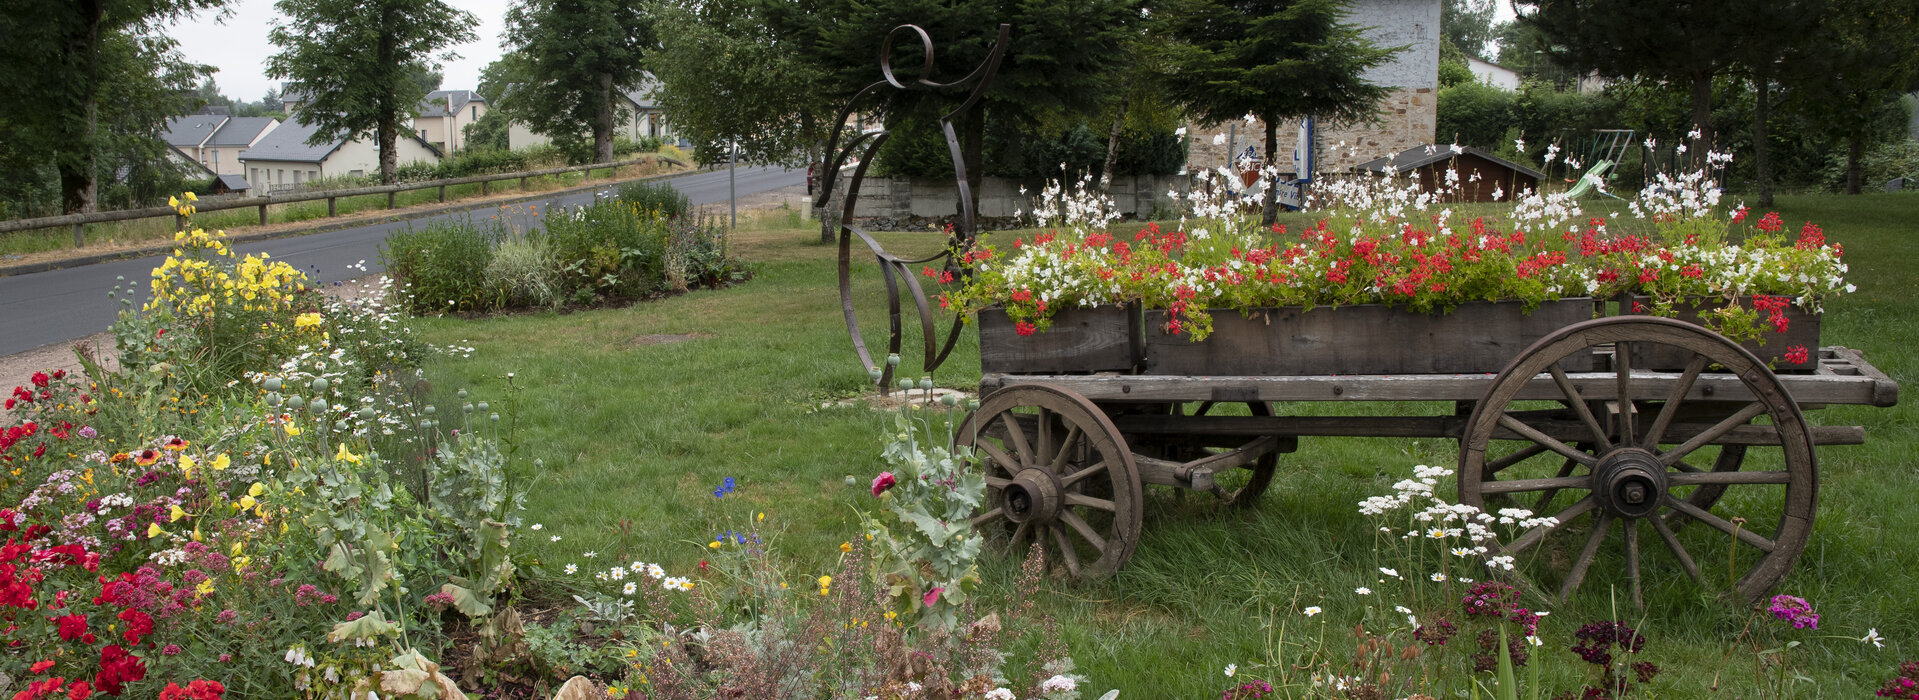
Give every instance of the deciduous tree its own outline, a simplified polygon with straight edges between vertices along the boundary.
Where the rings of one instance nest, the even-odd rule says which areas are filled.
[[[75,0],[59,2],[0,0],[0,74],[0,131],[10,143],[0,150],[5,187],[14,195],[49,164],[57,173],[62,211],[87,212],[96,207],[98,186],[105,153],[146,153],[161,158],[164,146],[155,136],[167,117],[185,108],[183,94],[211,69],[186,63],[158,29],[165,22],[224,5],[227,0]],[[136,95],[155,98],[149,103],[128,103],[108,95]]]
[[[374,132],[379,151],[382,182],[396,183],[398,134],[409,127],[430,75],[449,54],[445,49],[473,39],[477,18],[440,0],[280,0],[275,4],[285,19],[275,25],[268,37],[281,50],[267,60],[267,75],[287,80],[290,87],[307,95],[306,104],[290,117],[314,125],[313,144]]]
[[[644,61],[655,42],[651,17],[640,0],[520,0],[507,11],[504,46],[515,55],[525,81],[508,90],[499,107],[538,133],[546,134],[564,149],[589,132],[593,138],[592,161],[605,163],[613,159],[613,137],[621,114],[624,91],[640,88],[644,75]]]

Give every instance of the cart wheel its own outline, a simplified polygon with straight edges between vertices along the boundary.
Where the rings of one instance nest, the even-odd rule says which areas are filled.
[[[1073,578],[1109,576],[1125,565],[1137,544],[1141,525],[1141,485],[1133,458],[1113,424],[1093,403],[1069,391],[1042,385],[1019,385],[992,392],[959,428],[955,444],[976,448],[986,471],[988,498],[973,523],[990,535],[1002,530],[1009,534],[1010,554],[1019,556],[1029,541],[1043,542],[1050,564],[1060,564]]]
[[[1255,439],[1249,438],[1238,440],[1213,436],[1197,439],[1158,435],[1142,435],[1131,434],[1123,436],[1130,448],[1139,454],[1182,462],[1241,448]],[[1267,454],[1232,477],[1233,481],[1221,480],[1227,488],[1222,501],[1236,507],[1249,507],[1256,504],[1269,487],[1276,469],[1278,457],[1277,452]],[[1212,414],[1222,403],[1208,401],[1199,403],[1187,413],[1188,403],[1146,404],[1141,412],[1156,415],[1183,415],[1202,416]],[[1272,416],[1271,405],[1265,401],[1244,403],[1251,416]]]
[[[1642,605],[1642,558],[1660,565],[1675,563],[1696,583],[1704,584],[1697,556],[1709,556],[1743,573],[1732,585],[1743,599],[1756,601],[1787,573],[1807,544],[1816,502],[1816,464],[1811,433],[1797,404],[1762,361],[1723,337],[1692,324],[1658,317],[1609,317],[1571,325],[1535,343],[1504,369],[1475,409],[1461,437],[1460,502],[1495,509],[1510,499],[1557,519],[1557,525],[1533,527],[1495,553],[1512,557],[1541,584],[1555,577],[1560,601],[1579,589],[1619,521],[1622,552],[1605,551],[1601,570],[1624,570],[1637,604]],[[1692,354],[1683,373],[1634,377],[1635,353],[1650,345],[1674,346]],[[1614,360],[1611,376],[1571,378],[1556,365],[1561,359],[1597,348],[1611,348]],[[1694,384],[1708,367],[1738,377],[1750,402],[1723,396],[1704,402]],[[1763,460],[1766,468],[1741,471],[1750,445],[1776,445],[1780,458]],[[1488,455],[1494,441],[1517,441],[1521,448],[1494,459]],[[1722,445],[1710,471],[1692,465],[1714,444]],[[1660,544],[1641,549],[1641,521],[1654,531]],[[1705,523],[1679,536],[1672,523],[1689,520]],[[1535,399],[1561,402],[1558,411],[1537,411]],[[1550,374],[1549,396],[1538,393],[1540,375]],[[1581,389],[1622,400],[1593,402]],[[1646,550],[1662,550],[1670,556],[1642,556]]]

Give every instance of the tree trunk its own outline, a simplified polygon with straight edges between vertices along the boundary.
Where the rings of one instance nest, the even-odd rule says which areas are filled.
[[[1266,142],[1265,146],[1264,165],[1269,167],[1273,165],[1277,152],[1277,115],[1263,115]],[[1263,196],[1263,204],[1262,227],[1270,227],[1275,223],[1278,211],[1277,188],[1268,181]],[[1262,181],[1267,180],[1262,171]]]
[[[1758,193],[1757,206],[1761,208],[1773,207],[1774,191],[1769,149],[1768,132],[1770,81],[1767,76],[1760,76],[1756,84],[1754,122],[1753,128],[1755,173]]]
[[[383,184],[397,184],[397,136],[398,132],[397,115],[383,115],[376,129],[380,163],[381,180]]]
[[[615,100],[613,77],[610,73],[603,73],[598,78],[601,95],[600,103],[596,109],[594,123],[594,162],[604,163],[613,161],[613,133],[615,126]]]
[[[1118,144],[1127,110],[1127,105],[1123,100],[1119,106],[1109,133],[1109,144],[1100,181],[1100,186],[1103,191],[1110,188],[1117,158]]]
[[[65,146],[74,149],[73,158],[60,158],[57,168],[61,182],[63,213],[81,213],[94,211],[97,206],[97,157],[98,99],[99,89],[98,60],[101,26],[105,10],[98,1],[88,0],[80,3],[80,12],[86,19],[86,26],[71,38],[66,48],[68,63],[78,69],[79,75],[74,76],[81,84],[79,89],[82,107],[84,111],[79,138]]]
[[[1865,149],[1865,134],[1856,132],[1848,138],[1848,144],[1846,193],[1850,195],[1857,195],[1862,193],[1863,168],[1862,161]]]
[[[1693,122],[1700,136],[1698,140],[1687,146],[1691,150],[1694,169],[1704,173],[1709,167],[1708,155],[1714,143],[1714,135],[1711,122],[1711,108],[1712,74],[1708,72],[1697,72],[1693,74],[1692,99]]]

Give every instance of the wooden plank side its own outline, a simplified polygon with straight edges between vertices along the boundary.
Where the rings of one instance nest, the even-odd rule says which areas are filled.
[[[1528,315],[1520,302],[1469,302],[1444,315],[1415,313],[1379,305],[1260,309],[1246,316],[1229,309],[1211,311],[1215,330],[1206,340],[1194,343],[1188,335],[1166,333],[1166,311],[1147,311],[1143,320],[1146,372],[1157,375],[1259,375],[1282,376],[1351,374],[1440,374],[1497,372],[1535,341],[1563,327],[1592,318],[1593,304],[1589,298],[1544,303]],[[1575,356],[1561,364],[1568,372],[1592,369],[1590,356]]]
[[[1787,330],[1783,333],[1775,332],[1772,326],[1762,319],[1761,338],[1741,341],[1739,345],[1764,361],[1776,372],[1814,372],[1820,364],[1820,352],[1809,352],[1805,363],[1792,363],[1783,357],[1788,349],[1796,346],[1814,350],[1820,347],[1821,317],[1794,304],[1787,306],[1783,313],[1787,320]],[[1642,344],[1635,350],[1640,354],[1636,361],[1647,368],[1662,371],[1679,371],[1692,359],[1692,353],[1671,346]],[[1674,306],[1675,319],[1704,326],[1705,315],[1725,304],[1679,303]],[[1630,299],[1632,313],[1650,313],[1651,298],[1633,295]],[[1741,305],[1751,310],[1750,297],[1741,299]]]
[[[1127,371],[1133,367],[1133,352],[1128,309],[1110,306],[1087,309],[1074,308],[1057,312],[1049,330],[1024,336],[1017,334],[1013,321],[1001,309],[986,309],[978,314],[982,372],[1029,373]]]
[[[1067,389],[1093,400],[1155,402],[1211,400],[1219,390],[1266,401],[1474,401],[1482,398],[1496,376],[1491,374],[1426,375],[1253,376],[1049,375],[1029,377],[990,373],[981,379],[981,391],[988,392],[1012,384],[1043,383]],[[1780,375],[1779,379],[1793,398],[1803,404],[1889,405],[1886,387],[1869,375]],[[1687,400],[1750,401],[1755,399],[1735,375],[1702,374],[1687,395]],[[1596,401],[1618,398],[1613,373],[1571,373],[1569,377],[1583,396]],[[1638,396],[1665,396],[1680,373],[1635,372],[1631,390]],[[1563,396],[1549,375],[1541,374],[1517,395],[1515,400],[1558,400]]]

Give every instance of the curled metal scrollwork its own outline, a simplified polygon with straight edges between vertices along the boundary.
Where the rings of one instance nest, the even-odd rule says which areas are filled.
[[[881,369],[880,391],[888,391],[896,368],[876,359],[867,347],[854,306],[852,283],[852,241],[857,237],[878,260],[887,292],[890,327],[888,354],[899,354],[902,341],[902,280],[919,316],[925,352],[924,369],[929,373],[942,364],[957,343],[964,320],[956,314],[942,344],[939,340],[924,289],[910,267],[938,263],[945,268],[953,248],[970,245],[977,233],[977,216],[960,143],[952,121],[978,102],[994,78],[1009,46],[1010,25],[999,24],[996,42],[988,56],[967,77],[943,83],[931,80],[935,54],[932,40],[923,28],[908,23],[894,28],[885,39],[878,58],[883,79],[863,88],[843,107],[824,154],[829,158],[813,206],[825,208],[833,194],[842,168],[857,151],[859,158],[847,184],[841,207],[838,246],[839,291],[845,320],[857,357],[864,367]],[[944,89],[959,87],[973,84],[966,99],[938,119],[954,166],[961,211],[949,248],[927,258],[909,259],[891,254],[860,227],[851,224],[866,171],[889,135],[885,129],[863,132],[841,145],[840,141],[848,123],[864,101],[883,90]],[[892,65],[893,44],[907,34],[918,39],[924,49],[918,79],[902,81]]]

